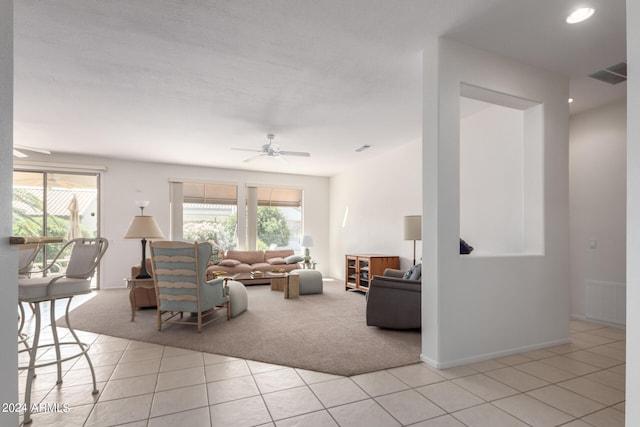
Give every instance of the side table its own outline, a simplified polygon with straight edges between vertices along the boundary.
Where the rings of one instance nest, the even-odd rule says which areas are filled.
[[[129,296],[131,308],[131,321],[133,322],[135,319],[136,302],[135,299],[135,288],[142,288],[153,289],[155,286],[154,279],[152,278],[142,279],[130,278],[125,279],[127,284],[127,288],[130,289]]]
[[[299,297],[299,276],[295,274],[288,275],[287,281],[284,287],[284,299],[294,299]]]
[[[300,264],[302,269],[311,269],[315,270],[318,262],[312,261],[308,262],[302,262],[298,264]]]

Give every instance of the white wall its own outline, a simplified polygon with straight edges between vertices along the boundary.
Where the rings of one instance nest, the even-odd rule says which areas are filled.
[[[9,238],[12,228],[12,153],[13,140],[12,136],[13,106],[13,2],[8,0],[0,0],[0,219],[0,266],[3,276],[0,294],[0,325],[0,339],[1,345],[0,356],[0,403],[18,403],[18,366],[16,333],[17,275],[17,248],[9,246]],[[9,426],[18,424],[18,413],[1,411],[0,416],[0,425]]]
[[[629,79],[627,83],[627,194],[627,322],[626,387],[625,422],[627,426],[640,426],[640,338],[640,308],[640,261],[640,244],[640,177],[640,100],[638,96],[640,92],[640,4],[636,1],[628,0],[626,4],[627,10],[627,59],[629,66]]]
[[[422,304],[423,308],[422,359],[438,367],[452,366],[535,348],[567,342],[569,338],[569,311],[568,195],[568,79],[549,73],[444,39],[429,41],[424,48],[423,167],[423,239],[424,260]],[[461,256],[458,251],[459,217],[459,177],[460,87],[461,83],[544,103],[544,255],[495,257]]]
[[[524,163],[524,112],[512,108],[481,102],[487,107],[461,118],[460,127],[460,236],[475,248],[475,253],[522,253],[524,246],[524,199],[523,195]],[[463,102],[480,102],[468,99]]]
[[[570,196],[571,240],[571,287],[572,291],[571,314],[578,318],[584,318],[589,314],[593,315],[593,309],[588,313],[586,309],[588,284],[602,288],[605,298],[620,288],[624,292],[626,277],[626,99],[609,105],[572,116],[570,123]],[[619,323],[625,324],[623,311]]]
[[[327,275],[329,260],[329,242],[322,237],[329,235],[329,178],[297,175],[266,173],[226,169],[195,167],[167,164],[133,162],[106,158],[54,154],[50,156],[29,156],[31,158],[51,163],[55,162],[73,164],[106,166],[107,170],[101,174],[101,235],[109,239],[110,247],[104,258],[100,280],[101,288],[125,287],[123,279],[129,276],[131,266],[140,262],[141,256],[140,240],[126,240],[122,238],[132,218],[140,212],[133,201],[140,199],[140,193],[150,203],[143,213],[154,216],[166,238],[170,236],[169,178],[176,178],[233,183],[239,185],[239,197],[244,194],[243,188],[248,184],[301,187],[304,192],[304,233],[314,237],[313,258],[318,261],[318,269]]]
[[[421,162],[421,141],[415,141],[400,146],[396,149],[383,155],[375,155],[374,147],[363,153],[363,160],[344,172],[331,178],[330,182],[330,204],[331,276],[343,280],[345,275],[345,254],[372,253],[401,256],[401,268],[407,269],[413,262],[413,242],[403,240],[403,217],[407,215],[418,215],[422,213]],[[416,260],[421,258],[420,242],[416,244]],[[348,208],[348,216],[343,227],[344,215]]]

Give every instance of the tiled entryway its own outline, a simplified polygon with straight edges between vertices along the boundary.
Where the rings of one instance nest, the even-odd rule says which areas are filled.
[[[611,427],[624,426],[625,394],[625,331],[582,321],[571,321],[572,344],[529,352],[447,370],[436,370],[425,364],[417,364],[350,377],[344,377],[216,355],[81,332],[85,341],[92,342],[91,353],[98,380],[99,396],[91,396],[90,375],[84,360],[66,363],[63,385],[56,387],[54,367],[42,368],[34,381],[33,402],[67,403],[70,411],[37,413],[32,416],[34,426],[103,426],[124,425],[133,427],[184,426],[395,426],[445,427],[468,426],[476,427],[525,426]],[[20,374],[20,390],[24,391],[25,373]]]

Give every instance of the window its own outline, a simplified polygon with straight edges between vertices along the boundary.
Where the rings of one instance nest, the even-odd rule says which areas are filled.
[[[229,184],[183,182],[174,184],[182,184],[182,238],[187,241],[210,241],[223,250],[233,249],[237,247],[237,186]]]
[[[239,188],[234,184],[197,182],[176,179],[170,181],[171,219],[171,238],[175,240],[196,241],[212,241],[222,250],[236,249],[261,250],[283,248],[299,250],[302,231],[302,190],[294,188],[272,187],[250,185]],[[246,200],[245,204],[238,204],[238,198]]]
[[[99,175],[95,173],[70,173],[15,170],[13,177],[13,213],[12,236],[50,236],[63,237],[66,241],[79,237],[93,238],[98,236],[98,185]],[[35,269],[42,269],[47,263],[43,260],[51,260],[58,252],[62,244],[47,244],[35,260]],[[66,266],[64,256],[59,263],[51,268],[51,272],[56,273],[64,272]],[[94,280],[93,287],[98,285]]]
[[[257,202],[255,220],[256,246],[258,250],[275,249],[299,249],[302,230],[302,190],[290,188],[268,187],[249,187],[249,196],[255,190]],[[249,218],[253,218],[251,202],[248,206]],[[247,229],[252,230],[250,225]],[[253,199],[249,197],[249,202]]]

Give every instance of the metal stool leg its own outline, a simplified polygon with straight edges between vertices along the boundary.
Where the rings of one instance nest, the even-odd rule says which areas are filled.
[[[32,422],[31,417],[31,392],[33,379],[35,375],[36,360],[40,334],[41,316],[39,303],[34,303],[34,311],[36,318],[35,331],[32,345],[29,351],[30,359],[28,368],[25,392],[25,411],[23,424],[29,424]]]
[[[62,364],[61,357],[60,344],[55,321],[55,306],[56,300],[50,300],[50,325],[52,332],[54,342],[54,346],[56,355],[57,377],[56,384],[62,384]]]
[[[18,338],[18,344],[23,344],[26,348],[29,352],[30,348],[28,341],[28,337],[29,338],[27,334],[22,332],[24,327],[25,321],[25,313],[24,308],[20,302],[18,304],[19,311],[19,315]]]
[[[25,425],[32,422],[31,415],[31,394],[35,369],[39,367],[51,365],[55,363],[57,367],[58,378],[56,384],[62,384],[62,362],[76,358],[84,355],[91,371],[93,386],[92,394],[94,395],[98,393],[95,371],[92,363],[88,354],[90,346],[80,341],[79,337],[71,325],[69,319],[69,310],[72,297],[67,297],[67,301],[65,313],[65,318],[69,331],[73,337],[74,341],[70,341],[60,342],[55,321],[55,300],[49,300],[51,306],[50,310],[51,316],[51,324],[54,344],[39,344],[41,324],[41,319],[40,302],[34,302],[34,311],[36,318],[35,330],[32,344],[29,349],[26,339],[24,343],[27,349],[21,351],[28,351],[30,356],[28,367],[19,367],[20,370],[28,369],[25,393],[25,413],[23,422]],[[57,360],[38,364],[36,362],[38,348],[55,347],[56,359]],[[63,345],[78,345],[80,352],[67,357],[63,357],[60,348]]]
[[[74,329],[73,329],[69,320],[69,309],[72,297],[68,298],[65,315],[65,319],[67,327],[77,343],[81,350],[81,354],[85,356],[91,372],[93,384],[93,389],[92,394],[97,394],[98,392],[95,373],[91,360],[88,353],[90,346],[80,341]],[[76,357],[81,355],[79,353]]]

